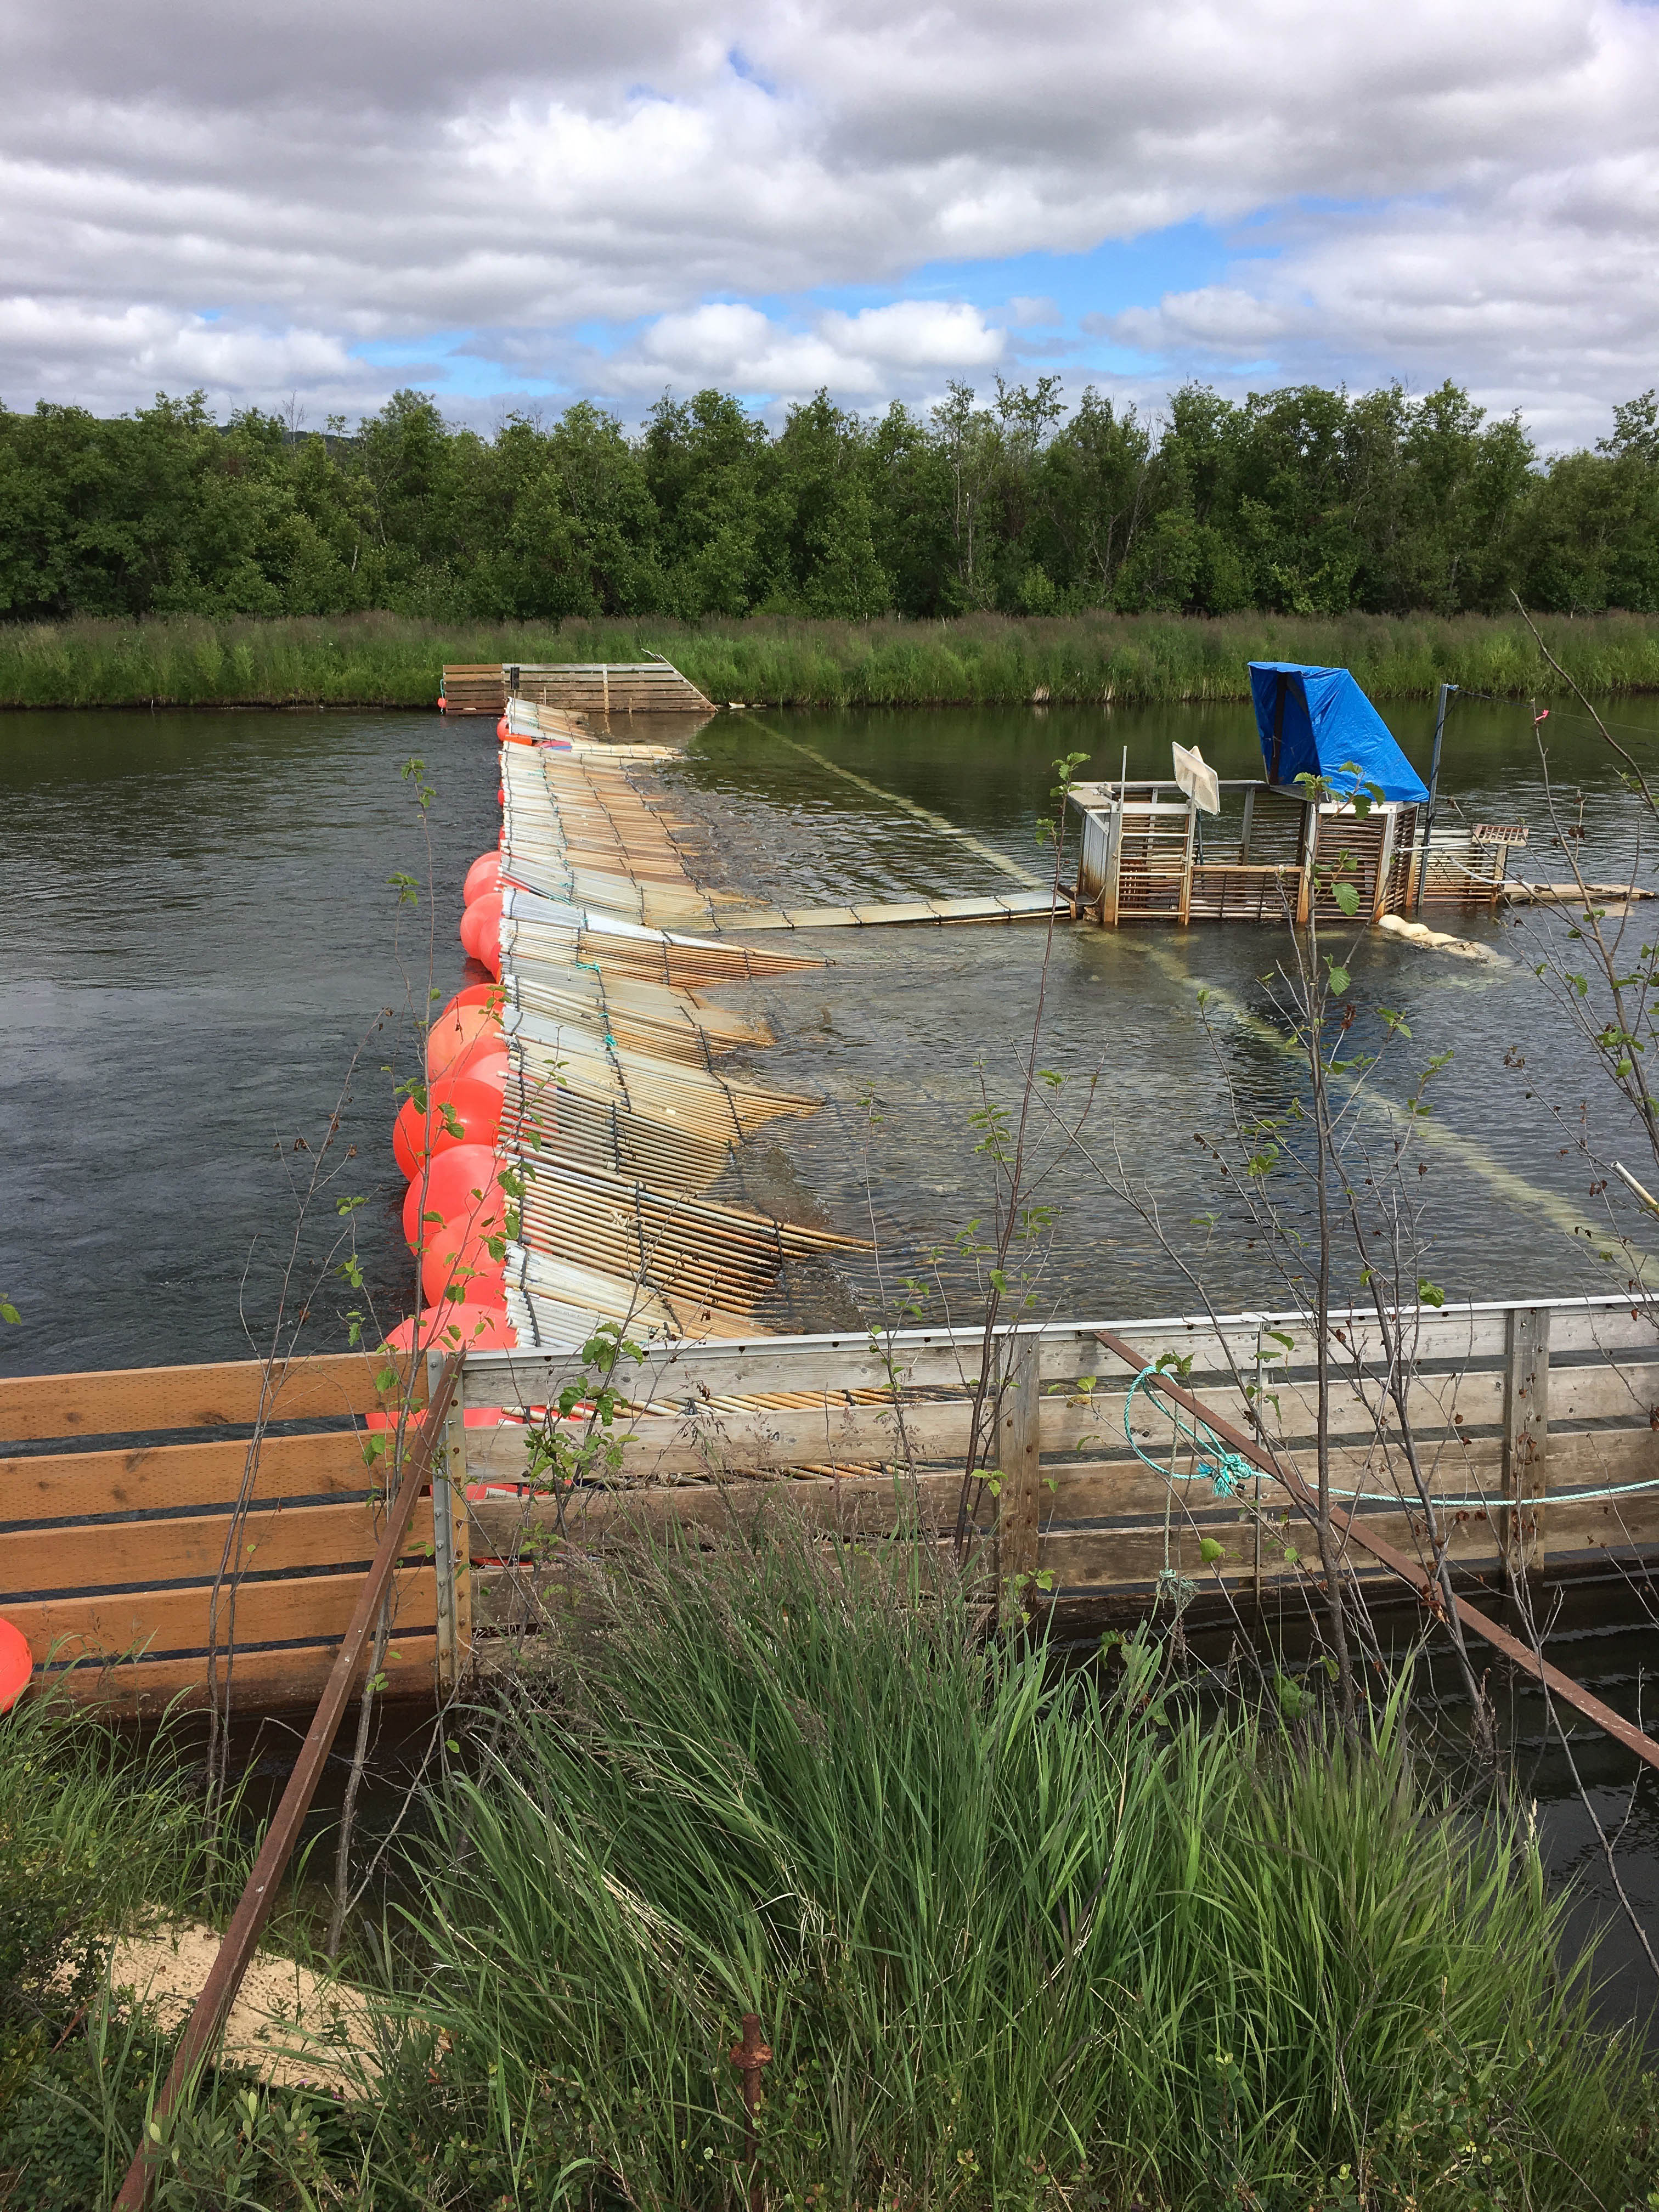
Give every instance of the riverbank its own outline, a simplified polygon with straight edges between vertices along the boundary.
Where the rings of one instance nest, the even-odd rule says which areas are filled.
[[[183,617],[0,626],[0,708],[432,708],[444,663],[632,660],[662,653],[716,702],[812,707],[1221,702],[1247,698],[1245,664],[1255,658],[1347,666],[1378,701],[1426,697],[1443,681],[1498,697],[1556,696],[1563,689],[1518,617],[1298,618],[1258,615],[1208,618],[1100,614],[1024,621],[984,614],[943,623],[885,620],[860,623],[766,617],[689,625],[662,618],[556,624],[449,624],[383,614],[268,620]],[[1587,691],[1659,691],[1659,617],[1617,614],[1540,621],[1550,649]]]
[[[1486,1783],[1451,1792],[1410,1726],[1403,1682],[1378,1678],[1355,1741],[1334,1726],[1323,1668],[1204,1684],[1168,1638],[1145,1632],[1085,1672],[1060,1671],[1041,1647],[982,1642],[970,1585],[933,1569],[924,1603],[909,1554],[843,1555],[780,1516],[765,1545],[629,1556],[495,1710],[455,1708],[347,1932],[342,2011],[368,2022],[330,2047],[343,2089],[271,2086],[275,2060],[229,2054],[173,2112],[158,2154],[166,2205],[357,2203],[375,2212],[492,2212],[502,2203],[783,2208],[937,2203],[963,2212],[1131,2205],[1206,2212],[1231,2204],[1559,2208],[1643,2203],[1656,2179],[1653,2087],[1633,2029],[1598,2029],[1587,2005],[1595,1963],[1565,1957],[1532,1824]],[[187,1771],[27,1705],[0,1736],[0,1817],[31,1911],[1,1922],[0,2192],[15,2212],[94,2212],[126,2167],[169,2055],[167,2033],[107,1990],[108,1941],[200,1887],[204,1829]],[[752,2120],[731,2051],[750,2011],[771,2050]],[[318,1896],[292,1889],[274,1946],[307,1958]],[[222,1921],[245,1867],[231,1819],[215,1838],[224,1872],[203,1906]]]

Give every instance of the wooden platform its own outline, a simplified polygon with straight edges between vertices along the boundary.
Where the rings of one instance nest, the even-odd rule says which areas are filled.
[[[791,930],[998,921],[1042,919],[1057,913],[1071,919],[1070,903],[1046,890],[981,896],[798,909],[732,908],[720,915],[720,925],[723,931]]]
[[[441,696],[447,713],[501,716],[510,696],[574,714],[608,716],[644,714],[713,714],[714,705],[671,662],[658,655],[646,661],[630,664],[500,664],[445,665]]]

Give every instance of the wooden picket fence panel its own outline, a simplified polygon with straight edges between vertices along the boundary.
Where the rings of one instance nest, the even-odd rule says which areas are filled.
[[[374,1549],[387,1461],[365,1462],[381,1362],[357,1353],[295,1360],[273,1378],[256,1362],[3,1381],[0,1395],[0,1612],[24,1629],[40,1673],[127,1713],[207,1697],[215,1650],[243,1709],[303,1705],[318,1695]],[[957,1522],[981,1334],[962,1328],[655,1346],[617,1378],[629,1395],[617,1474],[559,1501],[532,1494],[525,1425],[584,1375],[573,1356],[530,1352],[471,1353],[398,1578],[389,1691],[422,1696],[454,1683],[508,1631],[538,1628],[550,1592],[568,1586],[568,1566],[676,1528],[696,1539],[786,1505],[828,1531],[878,1539],[904,1524],[946,1542]],[[994,1333],[988,1457],[1000,1476],[968,1501],[998,1581],[1079,1625],[1141,1610],[1170,1575],[1194,1586],[1200,1605],[1267,1598],[1305,1579],[1307,1532],[1274,1526],[1285,1501],[1267,1477],[1224,1497],[1188,1450],[1171,1480],[1169,1414],[1098,1341],[1109,1327],[1148,1364],[1169,1354],[1212,1411],[1249,1431],[1258,1413],[1272,1449],[1311,1480],[1316,1424],[1311,1333],[1301,1316],[1267,1315],[1006,1328]],[[1571,1574],[1659,1556],[1659,1322],[1656,1309],[1607,1297],[1453,1306],[1408,1314],[1410,1421],[1431,1491],[1451,1508],[1451,1559],[1468,1581],[1498,1587],[1522,1571]],[[1422,1560],[1430,1548],[1420,1504],[1401,1476],[1398,1416],[1382,1395],[1375,1316],[1338,1315],[1331,1479],[1368,1530]],[[465,1412],[495,1408],[519,1419],[468,1428]],[[264,1394],[265,1426],[249,1482],[249,1443]],[[1381,1573],[1357,1547],[1351,1563],[1364,1579]]]
[[[956,1526],[981,1341],[979,1329],[788,1338],[657,1348],[617,1378],[635,1409],[616,1425],[623,1442],[617,1479],[553,1504],[526,1494],[526,1443],[523,1428],[453,1430],[469,1491],[470,1617],[479,1635],[535,1621],[540,1584],[559,1580],[546,1540],[556,1517],[576,1553],[671,1528],[713,1533],[784,1503],[826,1528],[876,1537],[915,1516],[942,1541]],[[1023,1327],[997,1332],[998,1391],[990,1454],[1001,1495],[977,1490],[970,1501],[1004,1584],[1015,1574],[1078,1621],[1143,1608],[1168,1574],[1196,1584],[1200,1599],[1260,1598],[1304,1579],[1309,1532],[1293,1524],[1274,1540],[1284,1494],[1265,1476],[1245,1486],[1270,1522],[1267,1532],[1182,1455],[1175,1483],[1137,1456],[1124,1430],[1131,1377],[1097,1341],[1097,1327],[1110,1327],[1151,1363],[1166,1354],[1191,1364],[1187,1387],[1247,1432],[1259,1405],[1267,1442],[1311,1482],[1316,1426],[1312,1332],[1299,1315]],[[1455,1569],[1480,1585],[1526,1571],[1572,1573],[1659,1547],[1659,1311],[1614,1297],[1427,1308],[1406,1318],[1415,1346],[1407,1412],[1431,1494],[1453,1502],[1449,1551]],[[1430,1556],[1424,1514],[1401,1470],[1398,1416],[1382,1395],[1376,1318],[1368,1310],[1335,1316],[1338,1360],[1356,1359],[1334,1389],[1332,1480],[1337,1492],[1370,1493],[1352,1508],[1369,1529],[1417,1558]],[[462,1393],[468,1407],[542,1407],[581,1373],[571,1358],[520,1352],[469,1354]],[[1134,1442],[1163,1468],[1170,1464],[1172,1427],[1155,1396],[1142,1390],[1129,1412]],[[1586,1499],[1576,1494],[1649,1481],[1655,1489]],[[1367,1580],[1381,1572],[1356,1548],[1351,1564]],[[1206,1537],[1224,1546],[1219,1562],[1200,1559]]]
[[[0,1612],[26,1635],[40,1681],[53,1678],[74,1697],[124,1714],[151,1716],[172,1702],[199,1705],[228,1674],[235,1706],[270,1710],[316,1701],[378,1541],[379,1502],[391,1471],[392,1449],[368,1457],[371,1425],[388,1420],[375,1377],[407,1364],[353,1352],[297,1358],[274,1370],[258,1361],[0,1380]],[[398,1579],[387,1692],[430,1694],[436,1665],[438,1609],[431,1503],[422,1500]]]
[[[443,671],[443,699],[448,714],[501,715],[510,696],[575,714],[712,714],[714,707],[687,678],[665,659],[633,664],[446,665]]]

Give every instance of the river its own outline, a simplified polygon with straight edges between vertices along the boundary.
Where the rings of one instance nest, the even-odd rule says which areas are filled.
[[[339,1342],[352,1307],[390,1322],[409,1309],[410,1275],[387,1135],[418,1012],[464,975],[454,927],[464,870],[498,828],[491,725],[425,714],[15,714],[1,720],[0,1290],[21,1318],[0,1331],[0,1374],[230,1358],[264,1349],[283,1273],[311,1306],[308,1349]],[[1182,1268],[1097,1171],[1113,1159],[1157,1195],[1171,1241],[1221,1307],[1280,1303],[1195,1137],[1221,1126],[1230,1081],[1261,1110],[1281,1109],[1297,1091],[1296,1069],[1268,1035],[1276,933],[1240,926],[1106,933],[1023,926],[826,933],[830,967],[753,988],[778,1041],[755,1058],[756,1079],[825,1098],[811,1119],[775,1125],[732,1173],[732,1188],[791,1195],[880,1247],[838,1283],[802,1286],[802,1325],[888,1305],[990,1205],[976,1112],[1017,1098],[1040,983],[1047,996],[1038,1062],[1067,1079],[1054,1096],[1069,1108],[1095,1086],[1082,1152],[1057,1152],[1045,1194],[1058,1216],[1033,1278],[1040,1311],[1130,1317],[1192,1307]],[[1052,866],[1037,840],[1057,755],[1085,753],[1085,775],[1168,775],[1170,738],[1200,744],[1224,776],[1252,774],[1260,760],[1247,708],[721,714],[667,772],[732,881],[798,905],[993,890],[1008,879],[969,838],[1036,878]],[[1430,1059],[1449,1050],[1425,1143],[1424,1267],[1454,1300],[1608,1287],[1577,1226],[1591,1206],[1571,1127],[1593,1087],[1532,965],[1538,920],[1471,922],[1505,964],[1480,969],[1370,935],[1352,962],[1356,1000],[1395,1008],[1412,1033],[1373,1081],[1396,1102]],[[1442,788],[1468,818],[1529,822],[1526,873],[1559,874],[1529,710],[1459,700],[1449,723]],[[1585,830],[1588,872],[1611,877],[1632,836],[1631,802],[1589,721],[1558,709],[1545,726],[1552,779]],[[1659,1644],[1627,1595],[1580,1600],[1563,1626],[1562,1662],[1633,1711]],[[1522,1771],[1541,1803],[1553,1867],[1585,1875],[1589,1912],[1605,1889],[1595,1837],[1535,1711],[1515,1709]],[[1604,1823],[1623,1822],[1626,1880],[1650,1925],[1659,1924],[1659,1830],[1647,1787],[1627,1815],[1624,1760],[1593,1738],[1576,1747]],[[1622,739],[1651,760],[1659,702],[1612,706]],[[327,1187],[296,1238],[296,1204],[337,1116]],[[1389,710],[1407,754],[1426,763],[1431,707]],[[347,1227],[355,1231],[363,1287],[316,1272]],[[951,1258],[945,1291],[963,1297],[969,1269]],[[401,904],[395,878],[434,888]],[[1629,1967],[1620,2002],[1649,1996]],[[411,758],[435,795],[422,811]],[[944,817],[955,837],[894,800]]]

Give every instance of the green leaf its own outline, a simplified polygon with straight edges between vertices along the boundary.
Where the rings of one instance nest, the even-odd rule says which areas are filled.
[[[1200,1549],[1201,1560],[1207,1565],[1212,1564],[1224,1556],[1224,1547],[1218,1540],[1210,1537],[1201,1539]]]
[[[1358,889],[1351,884],[1343,883],[1334,885],[1332,895],[1335,903],[1346,917],[1352,919],[1358,912],[1359,901]]]
[[[1331,989],[1340,996],[1348,990],[1351,978],[1347,969],[1332,962],[1329,967],[1329,980]]]
[[[1437,1310],[1444,1305],[1444,1290],[1426,1279],[1419,1278],[1418,1283],[1418,1295],[1420,1302]]]
[[[21,1325],[21,1316],[19,1310],[9,1299],[0,1297],[0,1322],[11,1325]]]

